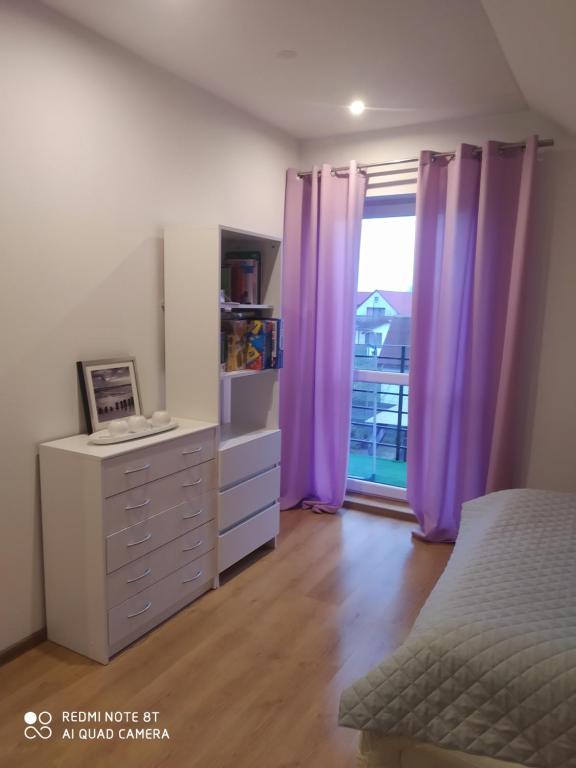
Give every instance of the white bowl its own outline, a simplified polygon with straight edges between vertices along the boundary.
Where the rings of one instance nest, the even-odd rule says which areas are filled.
[[[122,419],[117,419],[119,420],[114,420],[109,423],[107,428],[110,435],[114,435],[116,436],[126,434],[129,430],[129,426],[127,421]]]
[[[152,426],[157,427],[168,425],[170,423],[171,419],[169,412],[165,411],[156,411],[152,414],[151,418]]]
[[[150,425],[144,416],[140,415],[136,415],[128,417],[128,428],[131,433],[143,432],[150,429]]]

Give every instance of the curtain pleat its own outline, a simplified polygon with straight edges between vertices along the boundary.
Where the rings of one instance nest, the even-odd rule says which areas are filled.
[[[491,491],[514,486],[516,480],[517,458],[512,450],[511,430],[518,415],[517,378],[517,353],[521,335],[522,299],[528,248],[528,233],[537,143],[535,136],[529,140],[525,149],[509,149],[497,142],[486,142],[480,159],[471,146],[462,144],[453,160],[422,152],[417,193],[415,270],[414,279],[408,442],[408,497],[420,523],[423,538],[432,541],[453,541],[458,531],[462,503]]]
[[[304,503],[318,511],[334,511],[342,505],[346,487],[352,391],[354,330],[359,249],[366,180],[353,162],[347,175],[334,175],[329,165],[313,169],[312,175],[300,179],[294,170],[288,171],[287,178],[283,258],[284,365],[280,382],[280,424],[282,431],[282,508],[288,508]]]

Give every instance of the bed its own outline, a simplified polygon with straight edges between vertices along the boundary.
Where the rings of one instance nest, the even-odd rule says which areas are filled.
[[[361,731],[358,765],[364,768],[506,768],[519,765],[541,768],[576,768],[576,495],[523,489],[491,494],[464,504],[461,530],[450,562],[420,613],[407,640],[395,653],[343,692],[340,705],[340,724]]]

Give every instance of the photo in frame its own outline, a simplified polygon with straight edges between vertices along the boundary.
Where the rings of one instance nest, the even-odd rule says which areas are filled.
[[[141,415],[141,401],[138,386],[135,359],[131,357],[118,358],[92,361],[77,361],[77,369],[88,434],[106,429],[108,422],[117,419],[123,419],[135,415]]]

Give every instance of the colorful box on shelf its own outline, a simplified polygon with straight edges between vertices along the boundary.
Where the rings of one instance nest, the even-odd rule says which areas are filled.
[[[282,368],[283,362],[282,321],[278,318],[242,320],[229,319],[223,320],[220,340],[221,346],[220,362],[222,372],[234,372],[246,369],[257,371]]]
[[[266,356],[266,334],[264,321],[260,320],[250,320],[248,324],[246,336],[246,368],[253,370],[262,370],[265,368]]]

